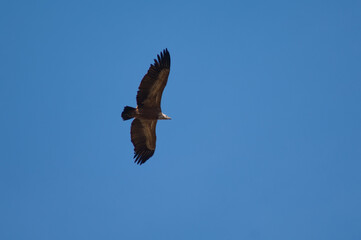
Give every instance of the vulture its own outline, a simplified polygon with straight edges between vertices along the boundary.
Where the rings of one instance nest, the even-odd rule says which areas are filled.
[[[164,49],[157,57],[157,59],[154,59],[154,63],[150,65],[148,71],[143,78],[139,86],[136,98],[137,103],[137,107],[135,108],[129,106],[125,106],[121,116],[123,120],[134,119],[131,125],[131,141],[134,146],[134,162],[141,165],[147,161],[154,154],[156,146],[156,125],[158,120],[169,120],[171,118],[164,114],[161,109],[161,102],[162,94],[167,82],[170,70],[170,55],[167,49]]]

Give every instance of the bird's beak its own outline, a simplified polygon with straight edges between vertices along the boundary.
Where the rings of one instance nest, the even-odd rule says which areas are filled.
[[[168,120],[172,119],[165,114],[163,112],[160,118],[161,119]]]

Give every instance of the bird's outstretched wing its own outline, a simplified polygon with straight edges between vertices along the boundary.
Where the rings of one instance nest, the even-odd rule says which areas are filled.
[[[141,165],[147,161],[154,154],[156,145],[156,128],[157,120],[151,120],[139,119],[137,118],[133,120],[131,127],[131,140],[134,146],[134,158],[136,163]]]
[[[160,104],[163,91],[167,83],[168,78],[170,70],[170,55],[167,49],[164,49],[158,56],[157,54],[157,59],[154,59],[154,64],[151,65],[147,73],[143,78],[140,84],[137,94],[137,103],[138,107],[160,108]]]

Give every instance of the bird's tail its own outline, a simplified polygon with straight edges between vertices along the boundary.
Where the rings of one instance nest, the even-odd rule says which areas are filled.
[[[135,117],[136,109],[132,107],[126,106],[125,106],[123,111],[121,115],[121,116],[124,121],[127,120],[131,119]]]

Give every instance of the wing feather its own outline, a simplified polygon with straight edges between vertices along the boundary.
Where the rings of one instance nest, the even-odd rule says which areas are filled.
[[[131,140],[134,146],[134,158],[136,163],[141,165],[147,161],[151,157],[152,157],[155,151],[156,143],[156,128],[157,120],[151,120],[139,119],[137,118],[133,120],[131,127]]]
[[[137,94],[137,103],[138,107],[155,107],[160,108],[160,104],[163,91],[167,83],[168,78],[170,70],[170,55],[167,49],[166,49],[158,55],[157,54],[157,59],[154,59],[154,64],[151,64],[150,69],[149,67],[147,74],[143,78],[140,84]]]

